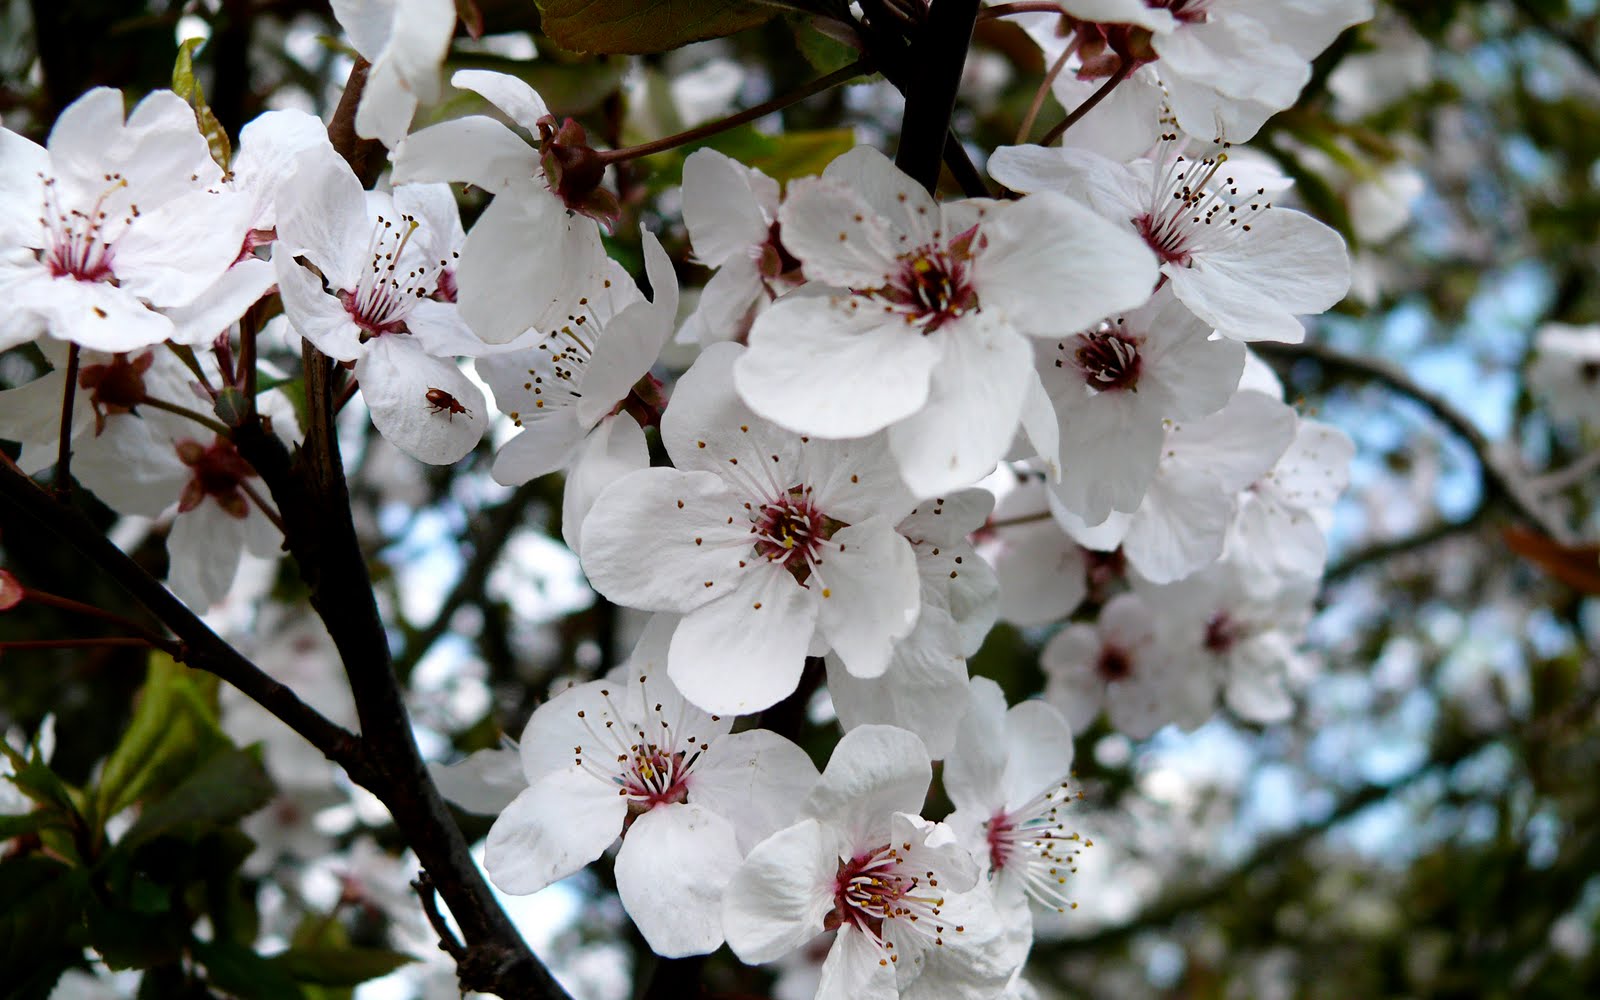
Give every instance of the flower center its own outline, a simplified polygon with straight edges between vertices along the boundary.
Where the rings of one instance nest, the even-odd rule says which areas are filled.
[[[1272,207],[1268,200],[1245,201],[1233,176],[1218,176],[1228,158],[1226,151],[1191,161],[1181,153],[1185,145],[1174,132],[1162,136],[1162,150],[1155,164],[1155,176],[1148,210],[1131,221],[1162,263],[1191,267],[1194,256],[1233,242],[1250,232],[1252,215]],[[1258,199],[1265,194],[1265,188],[1258,188],[1253,197]]]
[[[914,929],[937,945],[943,945],[942,935],[949,928],[939,920],[944,901],[935,871],[914,870],[910,862],[911,843],[887,845],[840,863],[836,876],[833,911],[825,918],[825,929],[854,927],[885,951],[884,963],[897,962],[899,956],[885,926],[897,923],[901,928]],[[965,927],[955,926],[955,932],[963,932]]]
[[[761,505],[756,511],[751,531],[756,537],[755,548],[758,555],[783,566],[803,585],[821,561],[822,546],[844,523],[828,518],[813,502],[813,492],[810,486],[791,487],[787,492]]]
[[[361,330],[360,341],[388,333],[408,333],[405,320],[417,301],[426,298],[435,291],[443,260],[436,269],[425,261],[411,261],[414,265],[404,272],[400,270],[405,264],[402,259],[420,223],[409,215],[401,215],[398,225],[380,215],[372,233],[367,254],[369,260],[354,290],[339,290],[338,296],[352,320]]]
[[[244,480],[255,475],[254,470],[239,454],[232,442],[218,435],[210,446],[205,446],[189,438],[175,444],[180,461],[191,468],[191,479],[185,484],[180,499],[179,512],[194,511],[208,496],[231,516],[242,519],[249,514]]]
[[[999,810],[986,825],[992,872],[1020,878],[1026,893],[1042,904],[1063,912],[1078,905],[1065,898],[1066,875],[1076,872],[1076,859],[1083,847],[1093,845],[1074,832],[1070,832],[1061,824],[1060,813],[1074,799],[1082,799],[1083,793],[1070,791],[1067,781],[1060,780],[1013,811]]]
[[[582,709],[576,714],[592,737],[591,743],[574,747],[575,763],[597,779],[617,787],[618,794],[628,799],[629,820],[660,805],[687,801],[690,775],[711,743],[700,735],[683,732],[683,717],[667,720],[662,703],[649,700],[648,676],[639,676],[643,711],[634,713],[639,721],[624,716],[613,700],[611,688],[600,689],[605,708],[596,714]]]
[[[1207,624],[1203,641],[1204,648],[1209,652],[1219,656],[1226,655],[1237,643],[1241,637],[1242,630],[1239,624],[1231,619],[1225,611],[1219,611],[1210,618]]]
[[[154,352],[146,351],[131,360],[126,354],[115,354],[110,362],[83,366],[79,374],[78,387],[90,390],[90,400],[95,415],[97,436],[103,431],[108,415],[130,412],[147,398],[143,377],[154,361]]]
[[[1096,669],[1101,678],[1108,683],[1124,681],[1133,675],[1133,661],[1126,651],[1112,644],[1106,644],[1102,649],[1096,664]]]
[[[900,257],[898,270],[877,294],[891,304],[890,308],[903,314],[907,324],[921,326],[923,334],[931,334],[950,321],[979,306],[978,296],[971,279],[972,248],[979,234],[975,225],[943,246],[926,246]]]
[[[129,204],[127,215],[115,221],[107,203],[112,196],[127,187],[127,180],[119,173],[103,175],[107,185],[87,211],[63,208],[60,203],[56,178],[40,175],[44,189],[44,201],[40,222],[45,226],[47,243],[40,257],[53,277],[116,284],[112,266],[113,246],[116,236],[139,216],[137,204]],[[114,236],[108,227],[120,220],[119,232]]]
[[[1142,363],[1138,340],[1121,330],[1115,328],[1078,334],[1073,342],[1072,361],[1089,387],[1100,392],[1124,390],[1136,391]]]
[[[1208,19],[1208,11],[1215,0],[1145,0],[1146,7],[1153,9],[1166,9],[1174,19],[1182,23],[1191,24],[1205,23]]]

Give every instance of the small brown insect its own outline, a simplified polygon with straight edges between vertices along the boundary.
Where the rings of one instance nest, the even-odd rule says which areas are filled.
[[[472,412],[465,407],[450,393],[442,389],[431,387],[425,392],[425,400],[433,413],[445,412],[452,421],[454,413],[463,413],[470,417]]]

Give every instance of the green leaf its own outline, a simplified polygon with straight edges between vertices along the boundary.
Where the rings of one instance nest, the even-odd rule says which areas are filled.
[[[842,68],[860,57],[860,53],[849,45],[819,29],[815,18],[797,14],[787,15],[799,51],[819,74],[826,75]]]
[[[205,969],[213,985],[244,1000],[297,1000],[305,995],[293,978],[278,964],[241,945],[226,941],[194,942],[191,948],[194,957]]]
[[[163,653],[152,654],[145,686],[127,732],[106,762],[95,797],[97,816],[109,817],[136,802],[163,794],[177,786],[200,761],[231,745],[218,728],[215,713],[191,671],[178,665]]]
[[[154,918],[151,914],[138,912],[90,895],[87,899],[84,914],[90,944],[111,969],[143,968],[177,959],[182,956],[188,935],[186,922]]]
[[[0,843],[16,837],[38,833],[47,828],[53,827],[70,828],[70,821],[57,810],[47,809],[37,809],[27,813],[12,815],[0,815]]]
[[[229,748],[219,752],[204,761],[165,797],[145,806],[133,827],[128,830],[118,845],[119,850],[130,850],[157,836],[184,830],[199,832],[234,821],[264,806],[274,793],[274,786],[256,755],[247,751]]]
[[[561,47],[576,51],[612,54],[643,54],[667,51],[695,41],[724,36],[762,24],[779,13],[779,5],[755,0],[539,0],[542,30]]]
[[[404,965],[417,961],[415,957],[404,953],[382,949],[364,948],[313,947],[292,947],[270,958],[270,962],[299,982],[332,987],[353,987],[369,980],[385,976]]]
[[[204,44],[205,39],[196,37],[186,40],[179,47],[173,70],[172,90],[190,104],[195,111],[198,127],[207,140],[212,157],[224,171],[228,171],[231,160],[231,145],[228,135],[206,102],[203,90],[193,71],[193,54]]]
[[[71,941],[71,929],[77,923],[88,884],[83,871],[38,855],[28,855],[0,863],[0,969],[9,995],[28,995],[31,991],[15,993],[9,992],[35,980],[50,980],[70,963],[81,960],[81,946]]]

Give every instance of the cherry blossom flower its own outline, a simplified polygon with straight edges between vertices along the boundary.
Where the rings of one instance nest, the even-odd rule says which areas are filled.
[[[1241,503],[1241,493],[1269,472],[1293,442],[1299,420],[1291,408],[1271,397],[1256,391],[1240,391],[1221,410],[1197,421],[1169,424],[1156,473],[1138,510],[1131,514],[1114,512],[1100,524],[1092,526],[1056,502],[1051,509],[1058,523],[1084,547],[1107,553],[1120,547],[1130,565],[1149,582],[1166,583],[1183,578],[1220,558]]]
[[[1310,75],[1310,62],[1345,28],[1373,17],[1372,0],[1328,0],[1316,3],[1286,3],[1279,0],[1062,0],[1063,12],[1086,23],[1076,25],[1083,78],[1111,76],[1121,59],[1155,60],[1154,67],[1183,130],[1200,139],[1248,140],[1274,112],[1293,106]]]
[[[480,359],[475,367],[493,392],[497,406],[521,432],[499,448],[491,471],[500,483],[514,486],[560,469],[567,469],[562,520],[563,535],[573,551],[580,551],[580,528],[595,498],[614,479],[649,465],[644,432],[627,407],[638,400],[638,382],[651,379],[648,372],[672,334],[677,318],[678,284],[672,265],[653,233],[642,231],[643,256],[655,300],[645,300],[621,266],[611,265],[591,297],[578,300],[578,311],[547,332],[535,331],[507,346],[529,345],[519,350]]]
[[[910,488],[924,497],[971,484],[990,471],[1012,442],[1034,382],[1027,334],[1048,336],[1086,327],[1111,313],[1143,304],[1155,285],[1154,258],[1133,234],[1120,231],[1069,199],[1053,194],[1010,203],[958,202],[941,206],[874,149],[860,146],[831,163],[821,178],[794,182],[779,213],[784,245],[802,262],[808,279],[830,286],[791,293],[758,317],[750,333],[750,350],[734,372],[740,394],[756,412],[798,432],[836,438],[860,437],[888,427],[890,447]]]
[[[1600,326],[1574,326],[1552,323],[1541,327],[1535,342],[1535,356],[1526,373],[1529,386],[1545,406],[1553,421],[1591,426],[1600,425]]]
[[[405,135],[420,101],[434,101],[438,95],[438,77],[458,18],[453,0],[332,0],[333,13],[358,53],[371,64],[355,117],[357,135],[378,139],[392,150]]]
[[[454,303],[438,297],[440,275],[455,257],[450,241],[456,230],[454,200],[443,186],[415,185],[398,188],[393,195],[364,191],[346,163],[326,142],[301,153],[293,182],[279,194],[279,247],[273,256],[285,312],[297,332],[330,358],[355,363],[355,373],[375,426],[385,437],[416,459],[435,464],[451,464],[467,454],[481,437],[487,422],[483,395],[451,358],[478,351],[483,345],[463,323]],[[321,275],[296,261],[303,256]]]
[[[709,711],[738,715],[767,707],[796,689],[807,652],[834,651],[850,672],[871,677],[887,670],[895,642],[909,634],[918,617],[919,585],[913,550],[893,526],[912,508],[881,437],[836,443],[789,433],[756,416],[733,392],[731,373],[744,348],[732,343],[709,347],[679,382],[661,423],[662,439],[677,468],[643,469],[618,479],[599,496],[583,526],[581,553],[584,568],[596,590],[624,606],[682,614],[669,655],[669,675],[691,702]]]
[[[1068,788],[1074,750],[1071,730],[1058,710],[1040,700],[1025,701],[1008,709],[1000,686],[986,678],[972,678],[970,708],[961,723],[954,749],[946,760],[943,775],[945,789],[956,809],[947,821],[986,867],[1002,911],[1021,903],[1024,896],[1059,912],[1075,906],[1068,897],[1067,881],[1085,841],[1063,824],[1063,810],[1083,793]]]
[[[1000,588],[998,617],[1020,626],[1036,626],[1060,621],[1072,613],[1088,594],[1086,550],[1052,521],[1045,483],[1035,478],[1018,483],[997,502],[992,523],[982,532],[980,551],[993,565]]]
[[[902,997],[988,1000],[1001,992],[1024,956],[1005,935],[975,861],[946,825],[919,816],[932,773],[926,750],[914,734],[889,726],[865,725],[844,734],[801,813],[806,817],[755,846],[725,891],[723,920],[729,946],[740,959],[752,964],[773,962],[800,948],[826,929],[838,932],[823,964],[816,1000],[895,1000]]]
[[[473,115],[432,125],[408,136],[394,152],[394,183],[465,181],[497,196],[476,222],[464,246],[458,271],[459,297],[466,322],[487,343],[509,342],[530,329],[544,330],[559,326],[590,290],[590,278],[605,269],[605,256],[595,222],[571,211],[551,186],[539,150],[505,124],[489,116]],[[479,93],[525,131],[543,138],[552,120],[542,98],[522,80],[511,75],[478,70],[461,70],[452,75],[451,85]]]
[[[1212,332],[1165,289],[1140,309],[1052,343],[1037,344],[1038,369],[1058,420],[1062,476],[1054,488],[1062,504],[1094,525],[1115,510],[1130,512],[1137,509],[1158,467],[1166,420],[1194,420],[1219,410],[1229,399],[1244,368],[1245,347],[1235,342],[1209,339]]]
[[[1220,686],[1228,707],[1244,719],[1261,723],[1281,722],[1290,716],[1294,706],[1288,690],[1288,679],[1309,674],[1310,660],[1298,649],[1315,594],[1315,584],[1307,581],[1280,587],[1265,597],[1252,582],[1253,570],[1225,560],[1174,584],[1140,590],[1149,605],[1162,609],[1161,631],[1168,650],[1192,668],[1209,672]]]
[[[104,351],[130,351],[170,339],[177,330],[167,310],[189,305],[214,285],[237,257],[250,208],[247,198],[215,190],[222,176],[188,104],[169,91],[152,92],[124,119],[122,94],[99,87],[78,98],[58,117],[44,149],[5,128],[0,129],[0,280],[9,316],[0,322],[0,349],[9,348],[47,331],[59,338]]]
[[[632,659],[614,678],[579,685],[560,693],[533,712],[519,749],[528,786],[499,816],[487,837],[485,866],[496,886],[513,894],[532,893],[594,861],[621,834],[624,840],[615,862],[620,900],[654,951],[670,957],[706,953],[722,944],[721,897],[739,859],[760,840],[792,821],[818,774],[803,750],[766,729],[730,734],[732,718],[709,715],[688,704],[661,672],[673,622],[661,619],[649,627]]]
[[[1135,593],[1117,595],[1103,608],[1095,625],[1073,624],[1054,635],[1041,654],[1041,665],[1047,676],[1045,699],[1059,710],[1073,729],[1082,730],[1104,709],[1112,726],[1132,738],[1147,738],[1164,724],[1173,723],[1191,729],[1209,716],[1217,685],[1211,671],[1173,654],[1162,643],[1154,611]]]
[[[1297,315],[1323,312],[1344,297],[1350,286],[1350,266],[1344,241],[1334,230],[1300,212],[1271,205],[1272,190],[1284,181],[1231,161],[1224,150],[1188,156],[1188,142],[1168,133],[1152,159],[1141,159],[1125,165],[1084,149],[998,148],[988,164],[993,177],[1021,192],[1060,190],[1082,195],[1098,212],[1137,233],[1161,261],[1161,273],[1184,305],[1223,336],[1242,341],[1270,340],[1298,344],[1305,336]]]
[[[718,269],[703,289],[694,310],[685,322],[680,339],[705,345],[724,340],[741,340],[748,332],[752,310],[762,302],[795,284],[800,265],[781,243],[778,215],[780,196],[778,183],[757,169],[743,165],[708,147],[690,154],[683,166],[683,216],[699,263]]]
[[[1332,507],[1349,483],[1349,469],[1355,446],[1347,435],[1329,424],[1301,417],[1293,440],[1271,471],[1247,487],[1240,499],[1240,510],[1230,530],[1224,554],[1239,566],[1240,575],[1252,592],[1262,597],[1286,585],[1315,584],[1322,576],[1327,554],[1325,533],[1332,522]]]
[[[968,536],[984,524],[994,503],[993,495],[983,489],[970,489],[922,503],[899,523],[896,530],[912,544],[921,585],[921,611],[914,630],[896,644],[889,665],[881,676],[868,678],[853,676],[835,654],[826,658],[828,686],[840,723],[847,730],[868,722],[894,725],[918,734],[933,758],[942,758],[952,745],[957,724],[966,711],[968,699],[966,657],[976,654],[995,621],[1000,586],[991,567],[977,553]]]

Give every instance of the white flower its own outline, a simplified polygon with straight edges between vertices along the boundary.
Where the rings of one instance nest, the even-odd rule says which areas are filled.
[[[780,195],[778,183],[757,169],[745,166],[708,147],[690,154],[683,166],[683,216],[698,262],[718,270],[703,288],[694,311],[685,322],[680,339],[705,345],[720,341],[741,339],[747,334],[753,308],[793,284],[798,264],[781,244],[778,218]]]
[[[211,287],[236,259],[250,209],[247,198],[212,190],[222,179],[189,105],[168,90],[151,93],[124,119],[121,92],[99,87],[81,96],[57,118],[46,149],[0,127],[0,286],[6,301],[6,319],[0,319],[0,350],[44,332],[101,351],[131,351],[172,338],[177,328],[164,310],[186,306]]]
[[[893,527],[912,506],[892,467],[882,437],[846,443],[808,439],[773,426],[750,411],[733,392],[731,372],[744,349],[733,343],[709,347],[679,382],[662,421],[662,439],[677,468],[648,468],[620,478],[599,496],[584,524],[581,551],[584,568],[596,590],[624,606],[685,615],[673,637],[668,672],[688,700],[708,710],[733,714],[762,710],[796,689],[808,649],[833,650],[853,674],[875,676],[887,669],[895,642],[908,634],[918,618],[919,586],[912,546]]]
[[[867,725],[845,733],[803,809],[806,819],[769,837],[752,850],[726,890],[723,916],[729,946],[745,963],[773,963],[829,928],[839,931],[823,965],[817,1000],[896,1000],[901,997],[990,1000],[1000,993],[1024,956],[1005,935],[986,890],[978,882],[979,866],[946,826],[919,817],[932,772],[926,750],[914,735],[894,727]]]
[[[1212,332],[1165,289],[1142,308],[1051,343],[1038,343],[1038,369],[1059,425],[1061,479],[1053,488],[1063,505],[1094,525],[1114,511],[1136,511],[1158,467],[1166,420],[1194,420],[1219,410],[1231,396],[1244,367],[1245,347],[1232,341],[1210,339]]]
[[[993,564],[1000,587],[998,612],[999,618],[1020,626],[1037,626],[1059,621],[1071,614],[1087,596],[1088,552],[1052,520],[1045,484],[1035,478],[1017,484],[998,501],[991,526],[984,531],[981,552]]]
[[[1271,340],[1297,344],[1305,335],[1296,315],[1321,313],[1344,297],[1350,286],[1350,266],[1344,241],[1334,230],[1298,211],[1272,207],[1272,188],[1283,182],[1229,162],[1226,152],[1208,153],[1197,158],[1184,155],[1188,143],[1167,135],[1154,157],[1125,165],[1082,149],[1044,149],[1034,146],[1001,148],[990,159],[989,171],[1005,185],[1019,191],[1063,190],[1082,194],[1097,211],[1140,236],[1161,261],[1161,272],[1179,300],[1223,336],[1242,341]]]
[[[1316,591],[1314,581],[1279,587],[1262,597],[1252,578],[1256,570],[1224,560],[1178,583],[1140,590],[1146,601],[1161,612],[1161,630],[1169,652],[1194,670],[1207,671],[1220,683],[1228,706],[1246,720],[1263,723],[1285,721],[1293,711],[1293,703],[1287,688],[1288,677],[1308,672],[1307,659],[1298,649]]]
[[[1112,726],[1132,738],[1146,738],[1167,722],[1191,729],[1208,717],[1214,700],[1216,683],[1210,671],[1176,657],[1162,643],[1153,611],[1137,594],[1127,593],[1116,596],[1102,609],[1096,625],[1073,624],[1056,633],[1041,654],[1041,664],[1048,678],[1044,697],[1061,712],[1073,729],[1082,729],[1104,709]]]
[[[673,266],[654,235],[642,230],[643,255],[655,300],[645,300],[621,266],[612,265],[603,279],[594,284],[595,296],[578,300],[579,311],[548,332],[533,331],[510,346],[533,345],[517,351],[480,359],[475,368],[492,389],[497,407],[522,431],[500,446],[491,473],[501,483],[514,486],[562,468],[568,471],[561,529],[570,547],[579,552],[580,528],[596,495],[622,474],[649,466],[643,431],[625,406],[672,334],[677,314],[678,288]]]
[[[1240,505],[1242,492],[1269,472],[1292,443],[1299,421],[1292,408],[1258,391],[1240,391],[1219,411],[1195,422],[1169,424],[1155,476],[1138,510],[1131,514],[1114,512],[1099,525],[1091,526],[1056,502],[1051,511],[1063,528],[1086,548],[1109,552],[1120,546],[1129,563],[1145,580],[1165,584],[1185,577],[1220,558]]]
[[[1591,426],[1600,425],[1600,325],[1579,327],[1553,323],[1541,327],[1535,342],[1535,358],[1529,367],[1527,377],[1530,388],[1543,403],[1553,421]]]
[[[956,809],[947,822],[987,865],[1001,908],[1023,895],[1059,912],[1075,906],[1068,897],[1066,885],[1084,841],[1063,825],[1062,811],[1080,794],[1068,790],[1074,751],[1071,729],[1060,713],[1042,700],[1024,701],[1008,709],[1000,686],[986,678],[972,678],[970,708],[960,725],[954,749],[946,760],[943,775],[945,789]]]
[[[894,725],[919,735],[932,757],[941,759],[952,746],[956,725],[968,708],[966,657],[977,653],[995,620],[1000,586],[991,567],[976,552],[968,537],[984,524],[995,500],[987,490],[971,489],[919,504],[896,528],[912,545],[921,582],[921,611],[914,630],[896,644],[889,665],[880,677],[856,677],[833,655],[826,657],[828,686],[840,722],[846,730],[870,722]]]
[[[501,814],[487,836],[485,866],[496,886],[513,894],[531,893],[592,863],[621,833],[625,836],[616,860],[616,880],[621,901],[654,951],[670,957],[711,952],[723,942],[720,913],[722,891],[748,848],[791,820],[818,777],[814,765],[800,748],[765,729],[729,734],[733,719],[709,715],[691,706],[661,674],[671,622],[660,619],[649,627],[631,661],[616,678],[579,685],[557,695],[533,712],[519,747],[528,786]]]
[[[459,230],[452,196],[443,186],[415,185],[398,188],[393,195],[364,191],[344,160],[325,142],[301,153],[293,181],[279,194],[278,244],[273,257],[285,312],[297,332],[330,358],[356,362],[355,374],[378,432],[416,459],[435,464],[452,464],[476,446],[488,422],[483,396],[451,358],[476,352],[483,346],[462,321],[454,303],[440,289],[440,276],[453,260],[452,239]],[[302,255],[320,274],[296,262]]]
[[[1247,589],[1262,597],[1285,585],[1312,584],[1321,577],[1326,560],[1326,531],[1332,517],[1332,507],[1349,483],[1349,466],[1354,454],[1354,443],[1339,429],[1321,422],[1300,417],[1294,439],[1272,470],[1246,488],[1226,543],[1225,556],[1238,565]]]
[[[358,53],[371,64],[355,118],[357,135],[378,139],[392,150],[405,136],[419,102],[437,99],[439,71],[447,53],[458,15],[453,0],[332,0],[333,13]]]
[[[784,245],[802,261],[807,278],[831,287],[792,292],[758,317],[750,333],[750,350],[734,372],[740,394],[756,412],[799,432],[837,438],[859,437],[885,428],[902,474],[914,492],[925,497],[970,484],[989,472],[1010,445],[1035,382],[1027,334],[1050,335],[1087,326],[1111,313],[1144,303],[1155,284],[1154,259],[1138,239],[1054,193],[1010,203],[958,202],[941,206],[876,150],[860,146],[831,163],[821,178],[795,181],[779,213]]]
[[[545,330],[559,325],[591,288],[591,278],[605,270],[606,260],[596,223],[583,215],[571,212],[548,183],[539,150],[505,124],[488,116],[474,115],[438,123],[409,136],[394,152],[394,183],[465,181],[497,196],[479,218],[462,249],[458,278],[463,317],[486,343],[507,343],[530,329]],[[522,80],[510,75],[478,70],[461,70],[452,75],[451,85],[479,93],[525,131],[542,136],[539,122],[551,118],[542,98]]]
[[[193,346],[208,346],[221,334],[226,332],[253,304],[269,292],[277,280],[270,261],[255,251],[270,244],[275,237],[277,193],[293,172],[299,152],[327,141],[325,125],[316,117],[301,111],[279,110],[264,113],[245,125],[222,187],[248,201],[250,213],[235,220],[243,226],[235,235],[238,242],[236,259],[217,281],[187,305],[166,310],[176,326],[172,341]]]

